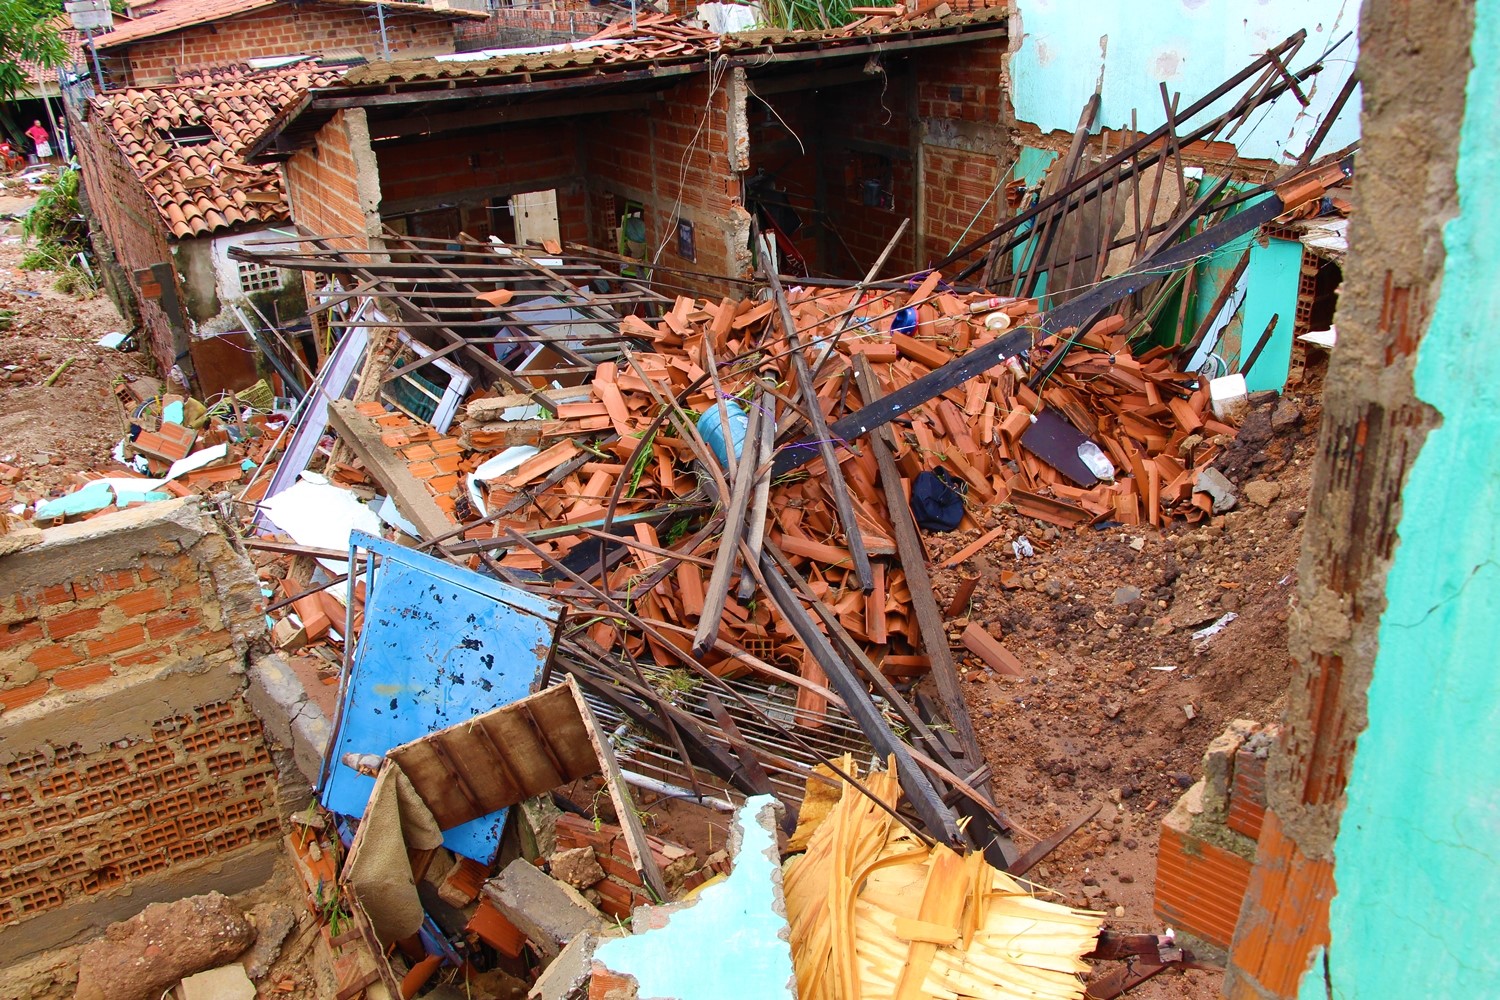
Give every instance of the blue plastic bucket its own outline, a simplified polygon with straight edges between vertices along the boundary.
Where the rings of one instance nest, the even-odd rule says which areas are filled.
[[[728,461],[719,405],[710,405],[707,410],[697,421],[697,430],[713,452],[722,467],[727,468]],[[742,456],[748,425],[748,412],[739,402],[725,399],[724,408],[728,413],[729,437],[733,444],[736,461]]]

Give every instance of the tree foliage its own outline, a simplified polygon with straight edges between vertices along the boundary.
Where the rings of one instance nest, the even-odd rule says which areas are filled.
[[[32,64],[54,68],[65,60],[67,53],[66,47],[54,22],[63,9],[61,0],[0,0],[0,102],[11,102],[28,89],[28,66]]]

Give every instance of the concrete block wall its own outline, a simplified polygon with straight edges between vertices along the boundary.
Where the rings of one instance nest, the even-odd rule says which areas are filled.
[[[280,836],[276,769],[260,723],[245,699],[244,664],[265,633],[259,585],[248,561],[193,498],[151,504],[48,530],[42,545],[0,560],[0,758],[0,966],[88,935],[157,901],[218,889],[229,893],[253,886],[268,877]]]
[[[379,28],[372,9],[304,3],[281,4],[269,9],[190,28],[128,46],[123,51],[131,85],[141,87],[175,82],[179,70],[222,65],[252,58],[323,52],[335,49],[353,48],[372,62],[383,58]],[[455,43],[455,21],[429,16],[416,16],[391,10],[386,14],[386,34],[392,58],[409,58],[453,52]]]

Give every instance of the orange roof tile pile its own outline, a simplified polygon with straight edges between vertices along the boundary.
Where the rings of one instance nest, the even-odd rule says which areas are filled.
[[[200,237],[239,227],[261,226],[286,221],[290,212],[277,168],[246,165],[241,150],[300,92],[310,87],[328,86],[338,74],[301,64],[286,69],[244,74],[201,85],[178,85],[128,90],[93,99],[98,126],[120,148],[162,216],[173,238]]]
[[[1074,530],[1103,519],[1132,523],[1207,518],[1210,498],[1192,493],[1195,475],[1215,458],[1214,435],[1234,433],[1207,413],[1207,390],[1194,375],[1173,371],[1161,349],[1135,359],[1112,317],[1081,333],[1065,331],[1077,343],[1058,371],[1033,391],[1027,384],[1060,341],[1054,335],[1035,344],[1026,367],[1002,365],[908,412],[892,424],[904,494],[919,472],[941,467],[966,484],[968,509],[1008,504],[1022,515]],[[795,381],[785,339],[770,302],[683,299],[655,325],[629,316],[625,332],[653,342],[656,350],[599,366],[583,400],[559,403],[556,414],[534,430],[537,453],[516,470],[486,484],[485,505],[493,511],[522,496],[527,501],[512,515],[472,527],[465,538],[512,540],[510,533],[551,529],[533,550],[511,547],[501,564],[516,570],[544,571],[593,537],[586,530],[613,506],[617,517],[650,512],[697,489],[703,470],[686,424],[656,421],[674,397],[688,424],[717,405],[712,384],[704,378],[715,357],[723,394],[749,401],[757,374],[777,385],[778,446],[805,438],[806,425],[789,417]],[[791,558],[822,601],[889,675],[912,675],[928,668],[913,639],[917,629],[874,456],[864,439],[837,453],[877,583],[868,594],[858,584],[822,460],[775,481],[771,489],[764,535]],[[789,303],[813,369],[850,309],[865,319],[840,336],[815,377],[816,393],[831,422],[863,405],[852,358],[864,354],[887,395],[998,335],[971,308],[980,298],[937,292],[936,275],[909,291],[793,291]],[[632,551],[609,572],[609,590],[630,595],[634,611],[685,651],[702,608],[719,529],[704,531],[701,510],[622,527]],[[768,601],[737,601],[731,591],[720,631],[721,645],[699,660],[729,676],[744,670],[744,653],[819,680],[817,665]],[[1045,407],[1060,412],[1098,443],[1119,471],[1117,480],[1081,489],[1020,444],[1034,413]],[[602,647],[674,663],[675,650],[599,609],[589,636]],[[501,424],[470,421],[461,438],[472,449],[495,451],[514,440]],[[1035,302],[1014,300],[999,306],[1016,326],[1034,317]],[[893,315],[910,302],[920,321],[909,335],[891,329]],[[587,606],[590,600],[571,587],[566,599]],[[557,534],[565,525],[581,525],[575,534]]]

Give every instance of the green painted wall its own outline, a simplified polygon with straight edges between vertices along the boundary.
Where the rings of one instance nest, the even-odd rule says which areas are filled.
[[[1297,242],[1273,238],[1261,240],[1252,232],[1226,245],[1196,269],[1192,326],[1201,322],[1214,301],[1222,283],[1229,275],[1248,246],[1251,254],[1244,278],[1248,290],[1243,303],[1212,351],[1227,364],[1229,372],[1239,371],[1273,316],[1279,317],[1272,336],[1247,377],[1249,391],[1282,390],[1289,370],[1303,247]]]
[[[1416,393],[1441,413],[1443,423],[1428,436],[1404,489],[1399,548],[1386,584],[1389,604],[1381,623],[1366,729],[1360,737],[1335,850],[1337,894],[1332,904],[1329,976],[1334,998],[1472,998],[1500,996],[1500,642],[1500,340],[1500,202],[1494,195],[1500,175],[1500,0],[1478,0],[1457,173],[1460,213],[1445,229],[1446,261],[1439,304],[1418,353]],[[1300,995],[1307,1000],[1329,996],[1322,974],[1306,975]]]

